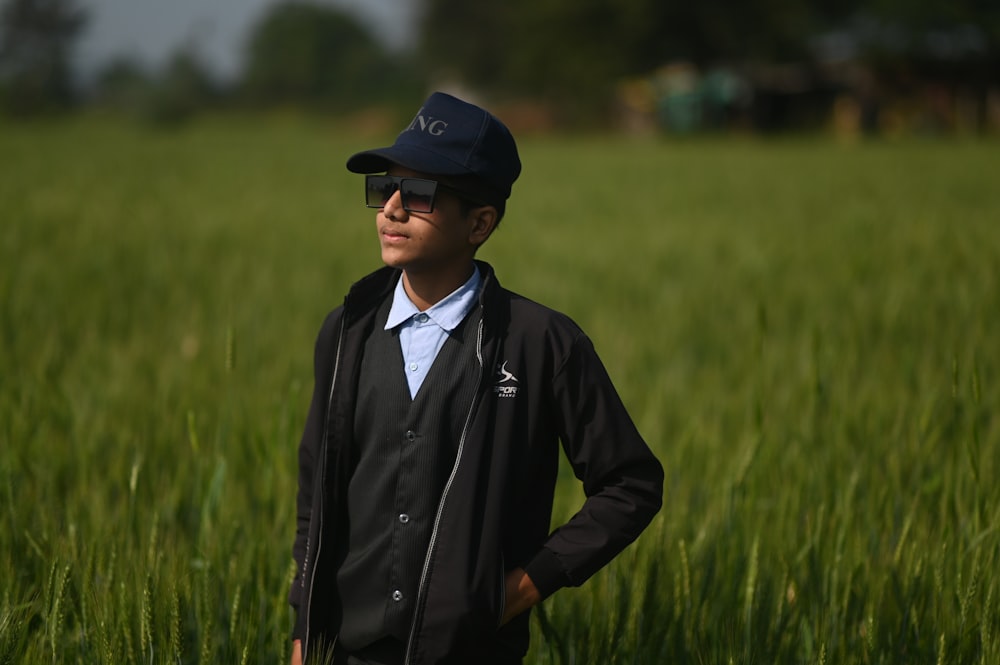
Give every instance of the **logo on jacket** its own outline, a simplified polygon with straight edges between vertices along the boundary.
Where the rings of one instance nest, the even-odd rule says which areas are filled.
[[[507,361],[506,361],[498,368],[497,375],[497,382],[494,387],[494,391],[498,397],[505,398],[515,397],[518,391],[518,386],[514,385],[519,381],[511,372],[507,370]]]

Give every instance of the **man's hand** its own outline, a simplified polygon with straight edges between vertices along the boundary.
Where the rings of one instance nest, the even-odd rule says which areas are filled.
[[[293,649],[291,657],[291,665],[302,665],[301,640],[295,640],[293,644]]]
[[[506,574],[505,581],[505,601],[504,614],[501,621],[501,625],[508,623],[511,619],[534,606],[541,600],[539,592],[530,578],[522,568],[515,568]]]

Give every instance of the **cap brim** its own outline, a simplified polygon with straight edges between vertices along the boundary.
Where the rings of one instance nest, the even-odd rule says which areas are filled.
[[[419,172],[431,175],[461,175],[472,173],[468,168],[438,154],[421,148],[398,144],[393,146],[369,150],[357,153],[347,160],[346,166],[351,172],[363,174],[387,171],[393,164]]]

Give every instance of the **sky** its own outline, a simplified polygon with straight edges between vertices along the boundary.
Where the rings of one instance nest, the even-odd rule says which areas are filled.
[[[282,0],[77,0],[77,5],[88,14],[88,22],[78,42],[74,60],[75,71],[86,80],[114,56],[128,56],[152,68],[160,67],[179,47],[192,47],[211,71],[222,80],[231,80],[241,71],[243,47],[251,29],[268,8]],[[373,34],[389,47],[405,47],[411,45],[418,2],[414,0],[311,0],[350,11],[372,28]]]

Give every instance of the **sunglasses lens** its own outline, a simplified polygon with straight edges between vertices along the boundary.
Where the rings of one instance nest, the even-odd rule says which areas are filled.
[[[411,212],[424,213],[429,213],[433,211],[434,196],[437,183],[431,180],[417,179],[403,179],[400,185],[402,200],[404,209]]]
[[[366,176],[366,205],[369,207],[378,208],[383,207],[390,198],[397,188],[397,184],[393,178],[386,176]]]

